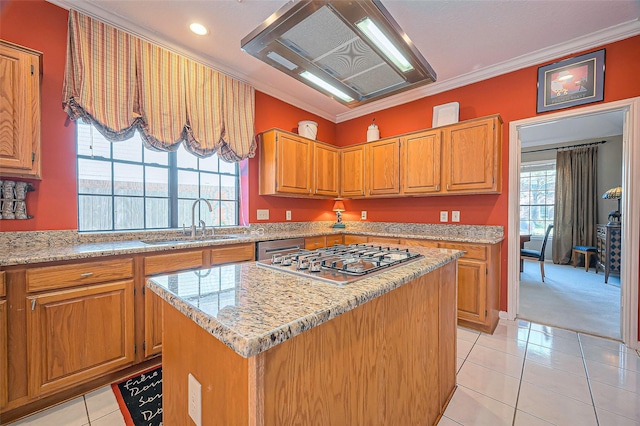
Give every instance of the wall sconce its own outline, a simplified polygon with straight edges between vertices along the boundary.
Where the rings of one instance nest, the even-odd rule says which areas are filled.
[[[341,212],[345,211],[345,207],[342,201],[343,200],[336,200],[335,202],[332,210],[336,212],[337,222],[331,227],[336,228],[345,228],[345,224],[343,223],[342,222],[342,216]]]
[[[622,187],[616,187],[606,191],[602,196],[603,199],[616,199],[618,202],[618,209],[615,211],[611,211],[608,216],[608,221],[609,219],[608,226],[621,226],[620,200],[622,195]]]

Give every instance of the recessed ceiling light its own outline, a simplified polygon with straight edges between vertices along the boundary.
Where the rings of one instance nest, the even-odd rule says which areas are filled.
[[[208,30],[206,27],[201,24],[197,23],[193,23],[191,24],[190,25],[190,30],[194,33],[198,35],[204,35],[208,34]]]

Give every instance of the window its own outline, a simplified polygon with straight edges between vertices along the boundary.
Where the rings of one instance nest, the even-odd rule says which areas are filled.
[[[555,188],[556,168],[555,161],[547,162],[528,163],[522,165],[520,176],[520,233],[536,236],[544,236],[548,225],[553,224],[555,200]]]
[[[232,226],[238,224],[239,204],[239,176],[237,164],[224,162],[216,155],[206,158],[198,158],[184,150],[183,146],[176,152],[158,152],[145,148],[138,132],[128,141],[111,143],[89,124],[78,122],[77,133],[78,231],[136,230],[187,227],[191,226],[191,210],[194,200],[205,197],[211,204],[214,212],[209,212],[206,203],[200,203],[195,215],[196,225],[202,219],[210,226]]]

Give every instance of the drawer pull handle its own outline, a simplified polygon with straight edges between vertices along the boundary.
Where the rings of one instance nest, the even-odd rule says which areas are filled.
[[[32,299],[31,308],[32,311],[35,310],[37,300],[36,299]]]
[[[88,273],[83,273],[79,275],[82,277],[89,277],[93,275],[93,272],[86,272]]]

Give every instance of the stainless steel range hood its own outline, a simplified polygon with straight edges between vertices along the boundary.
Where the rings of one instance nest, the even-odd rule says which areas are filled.
[[[378,0],[344,1],[322,1],[300,0],[288,4],[276,12],[241,41],[243,50],[270,65],[348,106],[353,107],[429,83],[436,81],[436,73]]]

